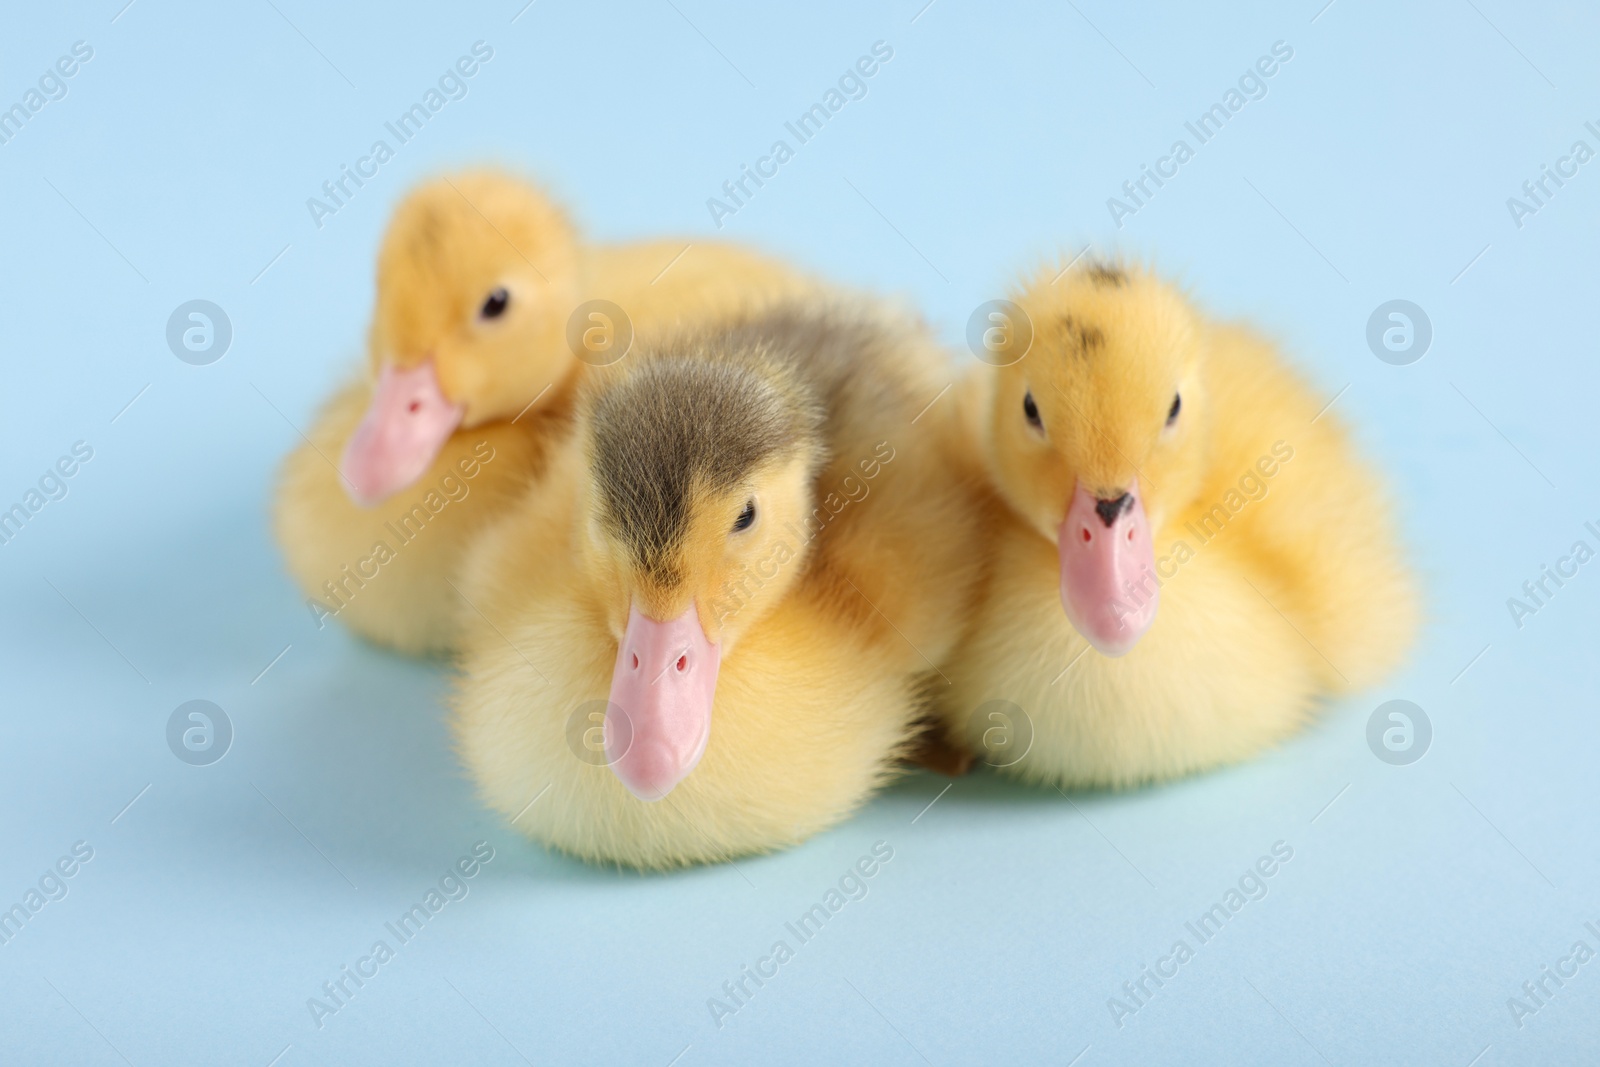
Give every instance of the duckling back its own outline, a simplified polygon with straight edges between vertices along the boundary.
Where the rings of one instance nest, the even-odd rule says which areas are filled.
[[[1245,326],[1221,324],[1213,326],[1210,341],[1211,390],[1219,406],[1241,415],[1217,422],[1209,481],[1181,525],[1220,547],[1231,538],[1234,550],[1251,559],[1276,606],[1303,628],[1321,685],[1332,693],[1361,689],[1378,682],[1402,661],[1414,642],[1419,620],[1417,583],[1400,545],[1396,505],[1377,471],[1359,455],[1338,412],[1324,410],[1324,404],[1266,340]],[[1241,495],[1248,502],[1230,510]]]

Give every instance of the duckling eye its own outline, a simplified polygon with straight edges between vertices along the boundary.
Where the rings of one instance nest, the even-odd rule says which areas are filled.
[[[1166,424],[1169,426],[1175,422],[1179,414],[1181,407],[1181,395],[1175,394],[1174,399],[1167,415]]]
[[[1043,430],[1042,419],[1030,389],[1025,394],[1023,402],[1023,409],[1025,417],[1031,426],[1042,432]]]
[[[749,529],[754,523],[756,516],[755,503],[753,499],[747,502],[735,521],[732,528],[734,532],[741,532]]]
[[[497,287],[486,298],[479,311],[480,319],[494,319],[500,317],[505,311],[509,303],[509,294],[504,287]]]

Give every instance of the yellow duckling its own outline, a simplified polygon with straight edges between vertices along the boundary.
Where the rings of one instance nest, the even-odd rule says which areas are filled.
[[[979,752],[1014,745],[993,761],[1026,778],[1065,786],[1116,787],[1163,779],[1242,759],[1298,729],[1320,694],[1369,686],[1397,663],[1412,639],[1417,615],[1414,590],[1376,474],[1356,457],[1344,431],[1271,345],[1243,328],[1210,322],[1170,286],[1141,269],[1093,264],[1053,282],[1045,271],[1015,299],[1031,322],[1031,347],[1016,333],[1009,366],[980,368],[971,383],[993,482],[1009,507],[999,518],[984,595],[963,645],[944,669],[953,682],[941,709],[952,732]]]
[[[579,409],[577,438],[522,504],[475,543],[463,585],[472,607],[453,722],[460,752],[486,801],[532,837],[587,859],[654,868],[717,860],[793,844],[846,816],[892,771],[920,709],[931,662],[949,655],[978,578],[979,477],[964,478],[952,401],[935,402],[953,379],[951,367],[918,329],[858,306],[775,310],[684,339],[630,362],[612,381],[596,382]]]
[[[631,329],[641,334],[807,290],[812,284],[777,262],[728,245],[661,242],[609,247],[581,246],[570,224],[542,193],[517,179],[493,172],[468,172],[421,185],[400,204],[386,233],[378,260],[376,308],[368,342],[373,381],[352,384],[334,396],[283,468],[276,512],[277,538],[320,626],[331,614],[374,641],[416,654],[450,649],[457,633],[452,575],[469,539],[539,472],[552,443],[567,432],[573,388],[587,365],[575,355],[567,334],[575,309],[592,295],[622,307],[632,325],[602,311],[583,328],[618,349],[591,357],[597,363],[616,358]]]

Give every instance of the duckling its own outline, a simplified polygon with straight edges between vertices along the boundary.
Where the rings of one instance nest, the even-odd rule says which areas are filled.
[[[458,750],[486,802],[539,841],[591,860],[655,869],[786,847],[842,819],[895,770],[938,663],[950,654],[982,568],[976,546],[981,470],[966,479],[953,402],[944,397],[955,371],[917,326],[861,304],[778,309],[674,340],[585,391],[573,447],[553,462],[546,481],[476,542],[464,573],[464,594],[472,606],[453,718]]]
[[[567,433],[573,390],[585,364],[574,355],[565,334],[572,311],[592,293],[623,307],[640,335],[806,290],[815,284],[782,264],[732,246],[659,242],[617,246],[582,246],[562,213],[538,189],[504,174],[479,170],[422,184],[401,202],[385,235],[378,261],[376,308],[368,345],[373,380],[354,383],[334,396],[282,470],[276,512],[277,537],[320,628],[331,614],[375,642],[416,654],[449,651],[457,633],[452,575],[468,541],[540,472],[551,444]]]
[[[1006,367],[980,367],[964,386],[984,413],[979,430],[992,481],[1005,503],[989,554],[989,573],[968,634],[944,670],[953,682],[939,705],[949,730],[982,753],[996,700],[1013,704],[1031,725],[1031,748],[1002,761],[1009,773],[1062,787],[1123,787],[1177,776],[1245,758],[1300,728],[1320,696],[1370,686],[1401,660],[1416,628],[1416,594],[1377,475],[1354,452],[1345,430],[1271,345],[1244,327],[1214,323],[1146,268],[1096,263],[1067,273],[1042,272],[1014,298],[1032,325]]]

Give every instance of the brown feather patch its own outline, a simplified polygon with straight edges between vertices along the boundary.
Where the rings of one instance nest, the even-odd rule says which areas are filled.
[[[1071,315],[1062,315],[1056,322],[1056,331],[1073,349],[1079,355],[1087,356],[1091,350],[1103,347],[1105,342],[1104,334],[1098,326],[1081,323]]]
[[[1099,262],[1091,262],[1085,269],[1085,274],[1088,279],[1097,286],[1114,288],[1126,285],[1128,281],[1128,274],[1120,268],[1110,264]]]

